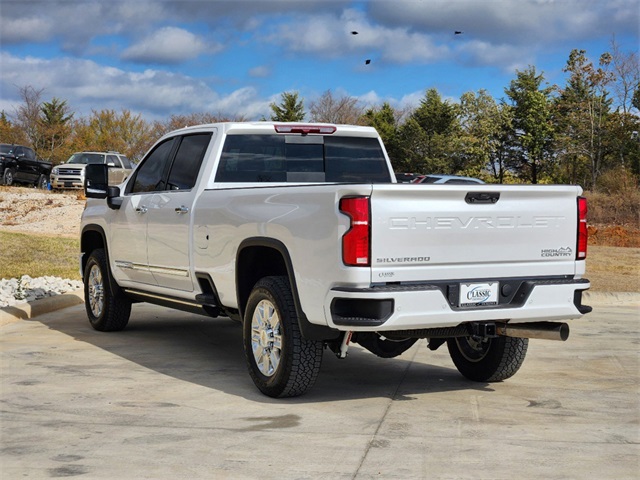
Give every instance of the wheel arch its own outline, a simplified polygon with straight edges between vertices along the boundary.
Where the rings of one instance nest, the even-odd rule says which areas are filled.
[[[272,238],[262,237],[252,237],[241,242],[236,259],[236,292],[240,314],[243,319],[248,299],[254,285],[262,278],[269,276],[286,276],[289,282],[294,301],[300,329],[304,337],[311,340],[332,340],[337,338],[341,332],[325,326],[317,325],[310,323],[302,307],[297,287],[292,260],[287,247],[280,241]]]
[[[80,266],[81,270],[81,275],[84,282],[84,274],[87,261],[92,251],[99,248],[104,249],[107,261],[107,270],[109,283],[113,291],[118,291],[119,287],[113,277],[110,267],[110,257],[109,250],[107,246],[106,234],[104,230],[100,225],[91,224],[83,227],[81,234],[80,248],[81,254]]]
[[[84,275],[84,271],[86,266],[87,260],[92,251],[98,248],[104,248],[108,259],[108,252],[106,246],[107,245],[105,232],[101,226],[97,225],[87,225],[83,227],[81,234],[80,249],[82,255],[81,260],[81,274]]]

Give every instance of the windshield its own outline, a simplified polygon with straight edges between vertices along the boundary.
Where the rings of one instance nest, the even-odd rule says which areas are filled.
[[[100,164],[104,163],[104,155],[95,153],[77,153],[72,155],[69,159],[67,163],[70,164]]]
[[[13,146],[11,145],[0,145],[0,153],[5,154],[11,154],[13,151]]]

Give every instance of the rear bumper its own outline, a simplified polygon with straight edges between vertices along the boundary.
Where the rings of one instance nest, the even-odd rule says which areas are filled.
[[[519,286],[514,291],[504,296],[501,291],[499,304],[494,306],[466,308],[458,307],[455,295],[458,282],[431,284],[394,285],[359,289],[349,288],[335,288],[330,291],[325,302],[326,319],[329,326],[340,330],[363,331],[388,331],[433,328],[456,326],[465,322],[508,320],[513,323],[547,321],[557,321],[578,318],[592,309],[582,304],[582,293],[591,286],[587,279],[576,280],[556,279],[519,280],[507,279],[501,281],[501,285],[511,284]]]

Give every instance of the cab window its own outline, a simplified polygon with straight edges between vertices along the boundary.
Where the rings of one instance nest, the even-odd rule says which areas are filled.
[[[174,159],[168,179],[168,190],[188,190],[194,187],[205,153],[210,141],[212,134],[210,133],[195,134],[182,137],[181,141]]]
[[[161,191],[166,189],[165,179],[165,175],[170,159],[170,155],[172,152],[175,138],[171,138],[166,140],[158,145],[142,162],[140,166],[136,171],[130,185],[132,185],[130,193],[135,193]]]

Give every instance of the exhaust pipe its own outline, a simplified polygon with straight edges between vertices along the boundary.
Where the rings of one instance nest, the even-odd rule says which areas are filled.
[[[496,334],[504,336],[522,338],[542,339],[551,340],[566,341],[569,336],[569,326],[565,323],[543,322],[531,322],[533,323],[509,324],[496,324]]]

